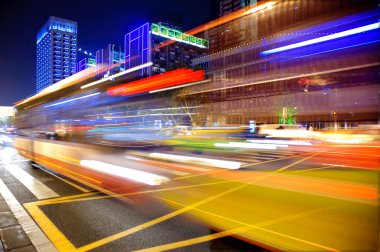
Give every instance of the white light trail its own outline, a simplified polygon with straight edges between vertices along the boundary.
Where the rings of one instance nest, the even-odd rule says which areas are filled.
[[[54,106],[66,103],[77,100],[86,98],[98,95],[101,93],[99,92],[96,93],[87,95],[75,98],[74,98],[60,102],[45,106],[44,106],[45,108]]]
[[[152,173],[137,170],[110,164],[104,162],[93,160],[81,160],[80,163],[82,166],[104,173],[117,176],[128,179],[138,182],[150,185],[159,185],[165,182],[169,182],[169,178]]]
[[[183,163],[197,164],[199,165],[215,167],[219,168],[234,169],[238,169],[240,168],[242,163],[240,162],[221,160],[206,158],[195,157],[169,154],[161,153],[152,153],[148,155],[148,156],[152,158],[171,161]]]
[[[287,145],[296,145],[307,146],[311,146],[312,144],[310,142],[306,141],[297,141],[279,140],[247,140],[247,141],[252,143],[267,144]]]
[[[267,149],[274,150],[276,149],[276,145],[272,144],[255,144],[251,143],[235,142],[231,142],[227,143],[215,143],[214,145],[217,147],[223,147],[236,148],[240,148],[257,149]]]
[[[103,82],[108,81],[126,74],[136,71],[140,70],[140,69],[148,67],[153,65],[153,62],[149,62],[135,67],[133,67],[121,72],[108,77],[85,85],[81,86],[81,89],[83,89],[99,84]]]

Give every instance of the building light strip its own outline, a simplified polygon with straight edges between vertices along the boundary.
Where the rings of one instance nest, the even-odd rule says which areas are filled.
[[[111,80],[117,77],[119,77],[126,74],[139,70],[143,68],[145,68],[153,65],[153,62],[150,62],[134,67],[131,68],[121,72],[108,77],[91,83],[81,86],[81,89],[84,89],[101,83],[106,81]]]
[[[265,56],[266,55],[289,50],[306,46],[331,40],[348,36],[380,28],[380,22],[377,22],[372,24],[352,29],[321,37],[293,44],[261,52],[260,54]]]
[[[98,95],[100,94],[100,92],[96,92],[98,93],[95,93],[79,97],[70,99],[65,101],[60,102],[45,106],[44,106],[45,108],[54,106],[66,103],[77,100],[86,98]]]

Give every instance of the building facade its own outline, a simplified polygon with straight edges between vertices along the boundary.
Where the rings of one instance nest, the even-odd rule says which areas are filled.
[[[141,70],[141,76],[148,76],[179,68],[191,67],[191,60],[206,54],[208,50],[209,45],[207,40],[198,37],[192,36],[182,32],[180,28],[169,24],[159,23],[147,23],[125,35],[125,42],[124,46],[125,56],[125,70],[145,63],[152,62],[152,66]]]
[[[47,87],[67,77],[76,73],[77,49],[77,22],[52,16],[48,20],[43,26],[37,34],[37,40],[36,85],[36,93]]]
[[[231,47],[193,60],[193,66],[207,69],[210,83],[185,88],[180,97],[188,104],[202,106],[203,123],[209,125],[246,125],[252,120],[262,123],[305,123],[317,128],[344,127],[359,123],[377,123],[379,119],[378,108],[380,102],[378,94],[378,69],[379,61],[377,56],[379,31],[378,19],[380,18],[375,0],[357,2],[342,0],[335,1],[280,1],[269,8],[254,12],[229,22],[240,24],[242,19],[255,19],[257,23],[257,40],[242,44],[238,39],[231,41]]]
[[[255,0],[224,0],[220,1],[220,12],[219,16],[223,16],[235,11],[253,4],[255,4],[259,1]]]

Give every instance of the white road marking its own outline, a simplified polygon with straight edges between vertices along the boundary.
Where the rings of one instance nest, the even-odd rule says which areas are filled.
[[[23,184],[39,199],[45,199],[55,197],[59,197],[59,195],[53,191],[41,182],[17,166],[12,164],[7,164],[9,165],[4,166],[11,174]]]
[[[42,231],[39,228],[28,214],[14,196],[0,178],[0,193],[7,203],[11,210],[14,215],[25,232],[38,252],[57,252],[56,248],[52,244]]]

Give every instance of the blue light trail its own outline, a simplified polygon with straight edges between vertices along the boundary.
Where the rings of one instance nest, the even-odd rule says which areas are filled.
[[[380,22],[356,28],[341,32],[321,37],[297,43],[284,46],[261,52],[260,54],[265,56],[266,55],[289,50],[314,44],[323,42],[331,40],[348,36],[380,28]]]

